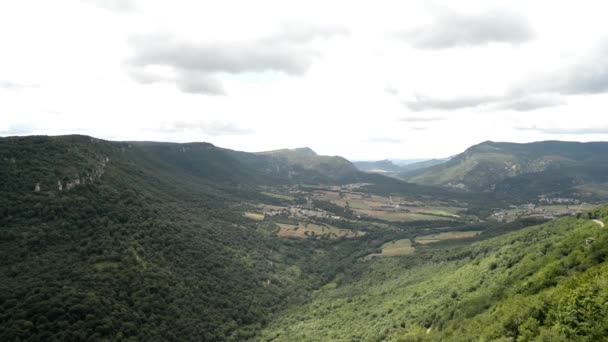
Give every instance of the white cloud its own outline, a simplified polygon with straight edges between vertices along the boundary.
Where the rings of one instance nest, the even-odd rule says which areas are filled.
[[[402,1],[388,0],[381,4],[343,1],[327,2],[243,1],[137,1],[122,9],[124,2],[60,0],[49,2],[26,0],[0,3],[0,39],[3,43],[0,66],[0,134],[54,134],[85,133],[108,139],[184,141],[208,141],[223,147],[252,151],[307,146],[322,154],[342,155],[354,159],[441,157],[451,155],[484,140],[521,142],[547,139],[608,140],[602,129],[588,130],[602,122],[608,102],[604,44],[608,32],[603,31],[608,4],[553,2],[549,11],[546,3],[515,0],[510,2],[471,0]],[[394,32],[415,32],[422,27],[432,29],[410,37],[410,45],[394,37]]]

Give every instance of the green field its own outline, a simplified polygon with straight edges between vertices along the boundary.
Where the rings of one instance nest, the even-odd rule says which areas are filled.
[[[433,234],[418,236],[414,239],[416,243],[424,244],[429,243],[446,240],[457,239],[469,238],[473,237],[478,236],[481,231],[451,231],[453,232],[447,231],[449,232],[444,232]]]
[[[412,245],[410,239],[401,239],[393,241],[386,243],[381,246],[381,253],[376,253],[368,255],[363,259],[367,260],[376,257],[384,257],[404,255],[409,255],[414,253],[415,249]]]

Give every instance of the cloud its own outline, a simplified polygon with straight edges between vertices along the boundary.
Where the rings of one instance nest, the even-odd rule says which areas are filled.
[[[37,85],[27,84],[16,83],[11,81],[5,80],[0,80],[0,89],[9,90],[20,90],[28,88],[33,88],[37,87]]]
[[[132,11],[136,9],[135,2],[132,0],[80,0],[86,3],[108,10],[112,11],[123,12]]]
[[[405,101],[402,103],[412,111],[417,112],[431,110],[442,110],[446,111],[466,109],[486,106],[495,109],[501,109],[519,111],[530,111],[542,108],[559,106],[567,103],[561,97],[554,94],[542,94],[522,95],[511,93],[498,96],[483,95],[477,96],[467,96],[442,99],[419,95],[412,101]]]
[[[404,101],[403,104],[411,110],[416,112],[430,110],[456,110],[466,108],[475,107],[494,102],[500,99],[500,97],[487,95],[477,96],[469,96],[450,98],[443,99],[433,98],[423,95],[415,95],[415,99],[412,101]]]
[[[564,100],[558,96],[554,94],[540,94],[538,95],[534,95],[519,97],[507,98],[495,104],[495,108],[500,109],[508,109],[518,111],[530,111],[542,108],[553,107],[563,105],[567,103]]]
[[[384,89],[387,93],[394,96],[398,96],[399,94],[399,89],[391,85],[387,85]]]
[[[400,119],[400,121],[405,122],[423,122],[442,121],[447,119],[443,117],[419,116],[411,116],[409,117],[405,117]]]
[[[233,123],[229,122],[211,121],[213,122],[197,121],[172,121],[172,122],[164,122],[159,130],[168,133],[191,132],[199,132],[208,135],[213,136],[236,135],[243,135],[252,134],[255,132],[250,129],[244,129]]]
[[[183,91],[192,93],[213,94],[223,94],[224,90],[218,77],[220,73],[239,74],[253,72],[278,72],[293,76],[303,75],[320,54],[308,45],[316,38],[326,39],[335,35],[341,35],[349,33],[344,29],[328,27],[285,25],[279,33],[262,38],[244,41],[185,42],[168,35],[153,35],[134,37],[130,40],[136,54],[129,60],[130,73],[134,79],[142,83],[165,82],[174,82]],[[171,68],[178,76],[168,77],[158,77],[146,74],[145,68],[150,66],[162,66]]]
[[[533,38],[534,34],[530,24],[526,18],[516,13],[505,10],[494,9],[477,15],[465,15],[448,10],[436,11],[436,22],[426,27],[422,27],[416,30],[398,35],[415,47],[425,49],[444,49],[462,46],[477,46],[495,42],[516,44],[525,42]]]
[[[402,143],[405,141],[401,139],[392,138],[388,137],[373,137],[368,139],[367,138],[367,142],[376,143],[388,143],[397,144]]]
[[[5,130],[0,130],[0,134],[3,135],[23,135],[30,134],[32,133],[34,129],[34,125],[27,123],[15,123],[17,124],[12,124]]]
[[[530,131],[534,131],[547,134],[560,135],[576,135],[599,134],[608,134],[608,126],[593,127],[581,128],[546,128],[535,126],[521,127],[523,126],[513,127],[518,130]]]
[[[608,38],[599,44],[586,55],[573,63],[558,69],[550,73],[535,75],[511,87],[505,94],[498,96],[474,95],[444,99],[431,97],[424,95],[415,95],[415,100],[405,101],[402,103],[412,111],[441,110],[457,110],[485,106],[495,109],[504,109],[518,111],[530,111],[542,108],[559,106],[566,104],[564,96],[572,95],[599,94],[608,92]]]
[[[593,49],[589,53],[578,60],[551,73],[536,75],[522,82],[514,87],[513,91],[521,93],[546,92],[552,92],[564,95],[599,94],[608,92],[608,39],[604,39]]]
[[[217,79],[205,73],[193,71],[195,72],[182,72],[177,82],[177,87],[182,91],[188,93],[199,94],[203,93],[213,95],[224,95],[225,91],[221,82]]]

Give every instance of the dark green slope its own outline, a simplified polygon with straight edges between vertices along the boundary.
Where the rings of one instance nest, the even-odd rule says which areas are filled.
[[[255,154],[266,162],[265,171],[272,174],[285,174],[290,181],[302,181],[310,183],[338,183],[340,184],[353,183],[361,180],[362,175],[352,163],[342,157],[334,156],[323,156],[317,155],[311,148],[299,148],[295,149],[285,149],[273,151],[262,152]]]
[[[608,221],[608,205],[577,217],[561,218],[539,226],[530,227],[463,247],[449,248],[437,248],[431,253],[421,253],[399,258],[384,258],[363,262],[342,277],[335,288],[320,290],[309,304],[295,308],[272,322],[262,333],[262,340],[273,341],[555,341],[605,341],[608,334],[608,230],[600,224]]]
[[[608,166],[608,143],[603,142],[581,143],[573,142],[546,141],[526,144],[486,142],[473,146],[445,163],[402,175],[407,181],[430,185],[436,185],[473,191],[494,192],[503,197],[516,197],[522,189],[528,196],[527,200],[542,195],[550,196],[564,194],[581,197],[576,187],[585,184],[600,184],[606,182],[605,171]],[[516,186],[519,184],[526,184],[526,189]]]
[[[283,306],[301,301],[306,293],[326,280],[346,257],[365,246],[354,240],[349,245],[331,241],[313,241],[307,244],[299,244],[268,236],[260,232],[235,209],[246,199],[269,204],[279,200],[261,194],[255,187],[275,180],[237,160],[228,153],[209,144],[182,144],[110,142],[83,136],[0,138],[0,341],[154,340],[197,341],[243,340],[249,338]],[[313,253],[318,248],[326,252]]]

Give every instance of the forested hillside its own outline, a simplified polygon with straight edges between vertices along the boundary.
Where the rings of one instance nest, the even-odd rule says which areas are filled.
[[[283,181],[247,167],[224,151],[209,144],[116,143],[82,136],[11,138],[0,139],[0,272],[0,341],[29,340],[61,341],[76,340],[242,340],[250,337],[281,307],[301,301],[306,292],[324,282],[356,247],[338,248],[335,241],[313,241],[301,244],[266,236],[234,208],[246,200],[273,204],[281,200],[264,195],[255,189],[256,185]],[[310,255],[317,247],[326,250],[324,254]]]
[[[428,185],[436,185],[473,191],[491,192],[502,198],[534,200],[540,196],[557,197],[569,197],[587,199],[601,198],[608,183],[608,143],[600,142],[585,143],[553,141],[547,141],[523,144],[493,142],[489,141],[471,147],[464,152],[441,164],[407,173],[401,174],[402,178],[408,181]]]
[[[289,313],[272,322],[264,332],[264,340],[273,341],[428,341],[604,341],[608,333],[608,261],[608,233],[604,224],[608,218],[608,205],[575,217],[563,218],[463,247],[437,249],[433,253],[405,256],[399,259],[380,258],[363,262],[339,279],[335,287],[317,292],[313,301],[305,306],[292,309]]]
[[[0,138],[0,272],[0,341],[75,341],[86,340],[165,341],[324,340],[341,341],[424,340],[474,340],[481,334],[488,339],[529,340],[539,335],[545,340],[597,339],[607,333],[604,304],[608,301],[605,258],[608,253],[608,236],[602,225],[608,216],[607,207],[558,219],[540,226],[520,229],[547,219],[534,216],[499,222],[489,216],[497,205],[506,211],[506,203],[486,194],[409,183],[379,175],[359,172],[344,158],[320,156],[308,149],[283,150],[257,154],[222,149],[207,143],[111,142],[83,136]],[[562,215],[578,212],[576,208],[560,208]]]

